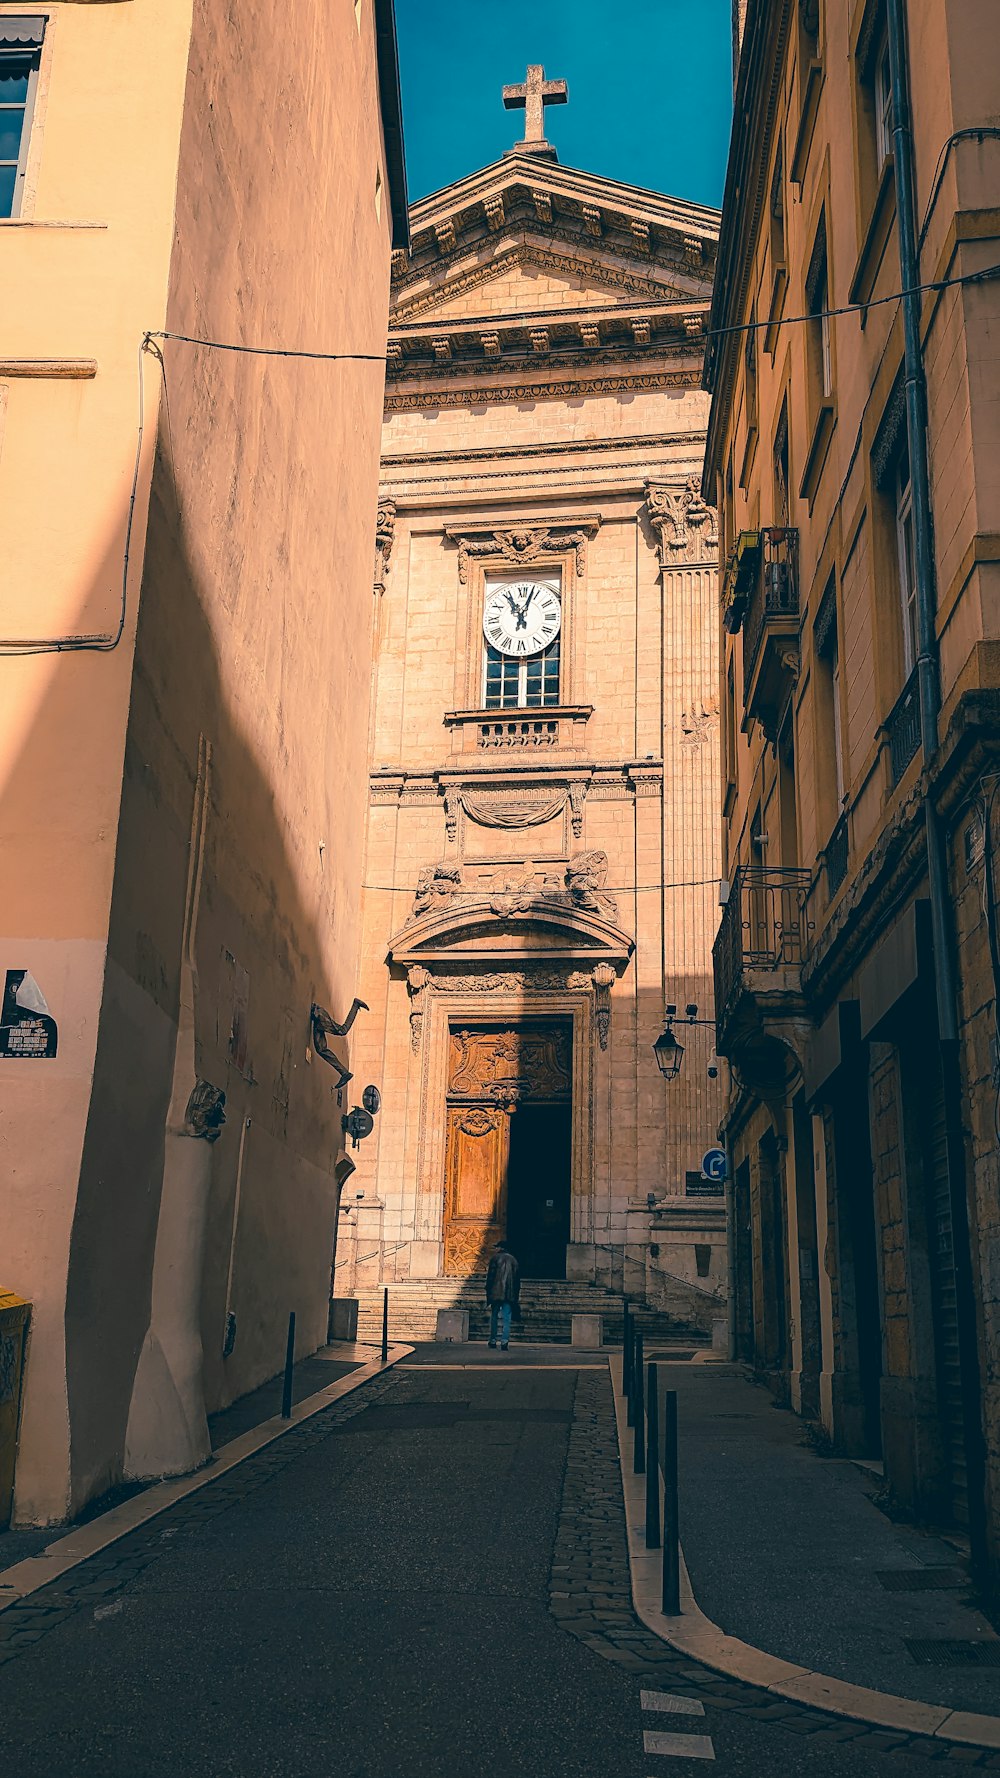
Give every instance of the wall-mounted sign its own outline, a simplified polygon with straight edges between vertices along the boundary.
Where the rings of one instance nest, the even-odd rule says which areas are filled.
[[[705,1178],[717,1182],[722,1182],[726,1179],[727,1173],[726,1153],[724,1149],[717,1147],[709,1149],[704,1155],[702,1162],[702,1173]]]
[[[42,993],[33,976],[26,969],[13,969],[6,972],[0,1020],[0,1059],[53,1059],[57,1051],[57,1027]]]

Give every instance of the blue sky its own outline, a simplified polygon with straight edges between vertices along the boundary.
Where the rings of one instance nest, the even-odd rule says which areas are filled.
[[[731,0],[396,0],[409,195],[412,202],[495,160],[523,133],[524,113],[503,110],[501,86],[524,80],[528,62],[543,62],[547,76],[569,81],[569,104],[545,108],[546,130],[563,164],[706,204],[721,205],[731,114]]]

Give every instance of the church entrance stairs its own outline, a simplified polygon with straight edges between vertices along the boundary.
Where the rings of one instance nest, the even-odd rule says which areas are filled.
[[[521,1291],[522,1323],[512,1329],[512,1339],[528,1343],[570,1343],[572,1315],[582,1313],[603,1315],[605,1345],[621,1345],[623,1328],[623,1295],[600,1285],[556,1279],[522,1280]],[[489,1315],[485,1302],[484,1279],[478,1276],[466,1279],[408,1280],[389,1284],[389,1338],[410,1343],[435,1340],[438,1309],[467,1308],[470,1312],[470,1339],[476,1340],[488,1338]],[[707,1335],[697,1319],[651,1310],[630,1300],[630,1307],[647,1340],[692,1340],[701,1343]],[[383,1285],[358,1290],[358,1341],[373,1344],[382,1338]]]

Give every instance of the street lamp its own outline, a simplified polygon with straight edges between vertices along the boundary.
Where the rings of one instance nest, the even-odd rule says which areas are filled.
[[[668,1005],[666,1009],[665,1028],[652,1047],[659,1071],[665,1080],[670,1081],[676,1078],[680,1071],[684,1053],[684,1047],[675,1036],[672,1022],[676,1012],[676,1006]]]

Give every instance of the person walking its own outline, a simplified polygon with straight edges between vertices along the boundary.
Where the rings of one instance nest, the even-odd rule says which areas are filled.
[[[496,1348],[499,1334],[500,1349],[506,1351],[508,1347],[512,1313],[519,1302],[520,1274],[517,1260],[504,1241],[498,1241],[495,1246],[489,1265],[486,1282],[486,1297],[491,1313],[489,1348]]]

